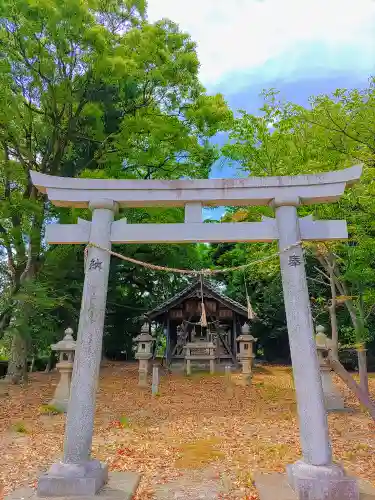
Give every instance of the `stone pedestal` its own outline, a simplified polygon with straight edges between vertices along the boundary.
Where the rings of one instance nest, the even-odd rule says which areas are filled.
[[[47,473],[39,478],[37,492],[39,497],[62,497],[67,496],[72,497],[87,496],[91,496],[96,494],[108,480],[108,469],[107,465],[102,463],[97,460],[89,460],[82,464],[57,463],[53,464]]]
[[[319,325],[316,329],[317,334],[315,338],[321,374],[322,386],[323,388],[325,407],[327,411],[345,411],[344,400],[340,392],[333,382],[333,373],[326,360],[325,355],[331,347],[331,340],[324,334],[325,328]]]
[[[296,492],[298,500],[359,500],[359,486],[356,478],[348,477],[341,466],[333,463],[326,466],[316,466],[308,464],[301,460],[287,467],[287,471],[288,481],[294,491]]]
[[[52,399],[48,404],[65,413],[67,413],[70,396],[70,389],[73,366],[73,363],[63,361],[57,364],[56,367],[60,374],[60,379],[55,391],[54,395]]]
[[[152,355],[148,354],[137,353],[136,355],[136,359],[138,359],[139,363],[139,379],[138,383],[139,387],[148,387],[148,380],[149,362],[150,358],[151,360]]]
[[[321,367],[321,371],[322,385],[324,394],[324,398],[326,410],[330,412],[335,411],[345,411],[344,399],[340,391],[335,385],[333,381],[333,374],[332,370],[328,367]]]
[[[60,360],[56,367],[60,374],[60,379],[52,399],[49,403],[52,406],[63,412],[67,412],[70,396],[70,388],[73,368],[74,354],[76,347],[76,343],[72,336],[73,330],[69,328],[65,331],[65,335],[63,340],[51,346],[52,350],[59,352]]]
[[[307,496],[302,492],[299,496],[292,489],[289,484],[285,474],[275,473],[266,473],[255,472],[254,477],[255,484],[261,500],[315,500],[317,497],[313,491]],[[336,492],[331,492],[331,496],[324,496],[321,491],[316,492],[319,499],[323,498],[326,500],[354,500],[358,498],[357,493],[347,484],[345,489],[340,491],[337,487]],[[367,481],[359,479],[359,496],[360,500],[375,500],[375,488]],[[345,481],[341,481],[342,486]],[[353,480],[351,477],[349,481]]]
[[[109,474],[108,483],[96,494],[85,494],[81,500],[132,500],[136,492],[140,479],[140,475],[133,472],[112,472]],[[5,500],[36,500],[38,497],[34,489],[29,487],[30,488],[22,488],[13,492],[5,497]],[[65,495],[60,497],[56,497],[56,500],[68,500]],[[43,475],[41,480],[43,484]],[[80,497],[79,493],[76,497]],[[84,489],[87,491],[88,487]]]

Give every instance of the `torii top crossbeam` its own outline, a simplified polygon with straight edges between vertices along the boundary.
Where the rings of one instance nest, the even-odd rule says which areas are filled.
[[[273,241],[279,238],[276,220],[271,218],[265,218],[260,222],[244,222],[213,224],[203,223],[202,206],[226,206],[266,205],[273,201],[277,204],[300,204],[325,203],[339,199],[346,187],[359,179],[363,167],[359,165],[344,170],[310,175],[275,177],[251,177],[243,179],[187,180],[110,180],[55,177],[31,171],[32,181],[40,191],[46,193],[50,201],[57,206],[82,207],[94,206],[96,202],[106,200],[123,207],[170,206],[185,206],[185,223],[165,224],[128,224],[125,218],[111,223],[110,236],[111,243],[151,243],[228,242]],[[346,221],[314,221],[310,217],[300,219],[301,240],[331,240],[347,238]],[[85,243],[90,242],[91,222],[79,219],[77,224],[51,224],[47,226],[46,235],[47,242],[53,244]]]
[[[276,198],[299,199],[302,204],[325,203],[337,200],[342,194],[346,186],[356,182],[360,177],[362,170],[362,166],[358,165],[343,170],[307,175],[267,177],[250,177],[241,179],[179,180],[117,180],[74,178],[52,176],[33,171],[31,177],[33,184],[42,192],[47,194],[50,201],[57,206],[82,207],[88,207],[90,202],[96,199],[110,199],[124,207],[167,206],[183,206],[190,202],[198,202],[205,206],[226,206],[266,205]]]

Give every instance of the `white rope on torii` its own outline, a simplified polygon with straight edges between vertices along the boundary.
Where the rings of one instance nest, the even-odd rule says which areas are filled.
[[[199,276],[200,280],[201,294],[201,317],[199,323],[196,324],[204,327],[208,326],[206,310],[204,302],[203,285],[203,278],[206,276],[221,274],[237,271],[243,271],[249,267],[272,259],[281,255],[281,253],[286,252],[300,245],[303,242],[300,241],[278,252],[273,253],[268,256],[255,260],[243,265],[217,269],[210,269],[194,270],[173,268],[157,265],[125,256],[124,255],[90,242],[85,249],[85,269],[88,252],[88,247],[94,247],[106,251],[111,255],[120,259],[140,266],[152,270],[186,275],[195,276]],[[247,307],[248,319],[253,320],[256,316],[251,304],[245,277],[244,274],[244,281]]]
[[[302,242],[299,241],[279,251],[262,258],[250,262],[242,265],[224,268],[208,269],[203,269],[199,270],[174,268],[158,265],[128,257],[97,244],[93,243],[88,243],[85,250],[85,257],[87,260],[88,248],[91,247],[96,248],[108,252],[110,255],[139,266],[153,270],[173,273],[194,276],[201,276],[203,277],[212,275],[223,274],[231,272],[244,270],[253,265],[261,263],[280,256],[280,254],[287,252],[292,249],[300,246]]]

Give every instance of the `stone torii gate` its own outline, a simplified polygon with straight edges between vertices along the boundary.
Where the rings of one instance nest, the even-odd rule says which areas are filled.
[[[348,492],[357,487],[355,481],[347,478],[342,468],[333,464],[319,367],[313,335],[313,328],[302,246],[302,240],[334,240],[347,238],[346,221],[315,221],[310,218],[298,218],[297,209],[298,205],[334,202],[339,199],[346,187],[359,180],[363,167],[355,166],[344,170],[311,175],[208,180],[104,180],[54,177],[36,172],[31,173],[32,182],[56,206],[91,208],[92,222],[79,219],[76,225],[51,224],[46,227],[46,239],[49,244],[93,244],[110,250],[112,243],[157,243],[278,241],[288,331],[296,392],[303,459],[288,467],[289,482],[302,499],[305,491],[312,492],[306,498],[317,500],[332,498],[350,498]],[[67,416],[63,460],[53,465],[39,480],[38,495],[43,496],[87,495],[96,493],[107,480],[107,466],[91,458],[91,452],[96,394],[101,356],[110,256],[109,252],[94,246],[89,246],[87,259],[69,408]],[[230,206],[271,205],[275,211],[275,218],[264,218],[261,222],[208,224],[203,222],[202,206]],[[144,207],[148,206],[185,207],[185,224],[127,224],[126,218],[114,221],[114,215],[119,207]]]

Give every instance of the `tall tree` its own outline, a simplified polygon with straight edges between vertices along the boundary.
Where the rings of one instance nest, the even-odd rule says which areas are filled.
[[[30,323],[32,312],[31,301],[24,298],[38,295],[38,276],[41,272],[48,252],[43,239],[45,223],[52,218],[69,216],[51,207],[45,196],[37,192],[30,180],[30,170],[56,175],[99,175],[128,178],[177,178],[183,176],[206,176],[210,166],[217,156],[216,149],[208,144],[208,138],[227,126],[231,116],[221,95],[207,96],[198,79],[198,62],[194,43],[171,22],[166,20],[152,24],[146,23],[145,0],[68,0],[63,2],[35,0],[6,0],[0,4],[0,94],[2,105],[0,111],[0,195],[3,201],[0,208],[0,244],[7,265],[1,268],[4,291],[0,306],[0,336],[11,327],[13,332],[12,360],[9,366],[9,376],[16,382],[25,376],[27,345],[29,334],[25,325]]]
[[[332,243],[326,246],[323,255],[318,245],[311,245],[307,248],[319,261],[327,277],[331,273],[331,319],[335,318],[335,298],[337,293],[348,310],[355,332],[353,342],[365,342],[368,338],[369,331],[366,325],[372,314],[375,301],[372,292],[374,282],[373,263],[374,234],[372,224],[375,206],[372,195],[374,186],[373,171],[375,119],[374,106],[375,90],[374,85],[371,81],[369,87],[361,91],[338,90],[331,96],[320,96],[312,99],[308,108],[280,101],[276,92],[265,93],[265,102],[260,115],[256,116],[243,112],[235,122],[229,142],[222,151],[231,159],[238,162],[245,171],[254,175],[293,175],[339,169],[360,161],[365,163],[364,173],[360,184],[343,196],[339,203],[299,209],[302,216],[312,212],[318,218],[342,218],[348,221],[351,243]],[[234,217],[244,217],[248,220],[256,220],[261,213],[269,215],[268,209],[260,208],[235,211]],[[322,276],[309,276],[313,280],[321,281]]]

